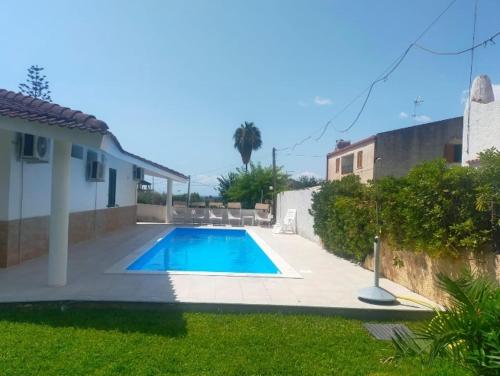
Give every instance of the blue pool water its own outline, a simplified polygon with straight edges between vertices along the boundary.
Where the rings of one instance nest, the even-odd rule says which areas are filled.
[[[249,273],[280,274],[279,270],[249,234],[244,230],[211,229],[191,228],[176,228],[130,265],[126,270],[167,271],[227,272],[234,273]]]

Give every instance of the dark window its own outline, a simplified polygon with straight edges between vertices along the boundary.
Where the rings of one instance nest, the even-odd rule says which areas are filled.
[[[338,173],[340,172],[340,158],[336,158],[335,163],[335,172]]]
[[[363,151],[358,151],[357,154],[357,169],[361,169],[363,166]]]
[[[448,163],[457,163],[461,162],[462,158],[462,145],[460,144],[446,144],[444,147],[444,157]]]
[[[348,154],[350,155],[343,156],[341,159],[341,174],[348,174],[353,172],[354,156],[354,154]]]
[[[82,146],[73,144],[72,146],[71,153],[71,157],[83,160],[84,150]]]
[[[24,156],[34,156],[34,136],[30,134],[24,134],[24,138],[23,153]]]
[[[98,159],[97,153],[94,151],[88,150],[87,153],[87,161],[97,161]]]
[[[108,197],[108,207],[115,207],[116,205],[116,169],[110,168],[109,171],[109,176]]]
[[[454,162],[460,162],[461,164],[462,158],[462,145],[460,144],[455,144],[454,147]]]

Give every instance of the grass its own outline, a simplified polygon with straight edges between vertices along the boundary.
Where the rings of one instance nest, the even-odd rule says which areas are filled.
[[[424,365],[417,359],[406,359],[402,362],[386,364],[381,361],[393,355],[392,343],[375,340],[367,334],[360,321],[331,317],[307,315],[253,314],[223,314],[189,313],[138,310],[69,308],[64,311],[56,307],[26,308],[9,308],[0,310],[0,375],[7,375],[146,375],[172,374],[177,375],[428,375],[467,375],[465,371],[443,361],[430,366]]]

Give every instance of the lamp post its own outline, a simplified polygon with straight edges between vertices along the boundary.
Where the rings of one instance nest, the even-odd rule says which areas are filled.
[[[374,304],[387,304],[387,305],[396,303],[396,297],[388,291],[379,286],[380,272],[380,240],[381,228],[379,218],[379,203],[378,196],[376,193],[376,202],[375,200],[377,234],[374,238],[374,284],[373,286],[361,289],[358,293],[358,298],[363,301]],[[381,157],[377,157],[373,163],[380,163],[382,159]]]

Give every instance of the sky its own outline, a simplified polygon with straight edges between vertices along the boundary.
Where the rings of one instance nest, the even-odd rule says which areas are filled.
[[[105,121],[127,150],[192,176],[192,191],[215,195],[216,177],[241,166],[241,158],[233,146],[232,135],[241,122],[252,121],[262,131],[263,147],[252,154],[252,162],[271,165],[272,147],[286,148],[309,136],[314,136],[294,149],[278,152],[277,163],[291,175],[325,176],[327,153],[333,150],[337,139],[357,140],[383,131],[462,115],[469,81],[470,54],[458,56],[435,56],[414,48],[390,78],[376,86],[360,118],[347,133],[338,132],[353,121],[362,104],[361,97],[339,116],[339,112],[389,66],[451,1],[445,0],[312,1],[242,0],[146,0],[136,1],[110,0],[24,1],[0,1],[0,88],[17,91],[18,83],[25,81],[27,68],[34,63],[44,67],[55,103],[90,113]],[[418,43],[430,48],[445,51],[459,50],[472,46],[473,0],[458,0]],[[478,0],[476,41],[482,41],[500,30],[500,0]],[[496,45],[476,49],[472,74],[488,74],[494,83],[500,84],[500,36]],[[418,95],[423,98],[413,119],[413,102]],[[318,141],[321,128],[333,118],[332,124]],[[175,184],[174,193],[186,192],[186,186]],[[156,181],[158,190],[164,183]]]

